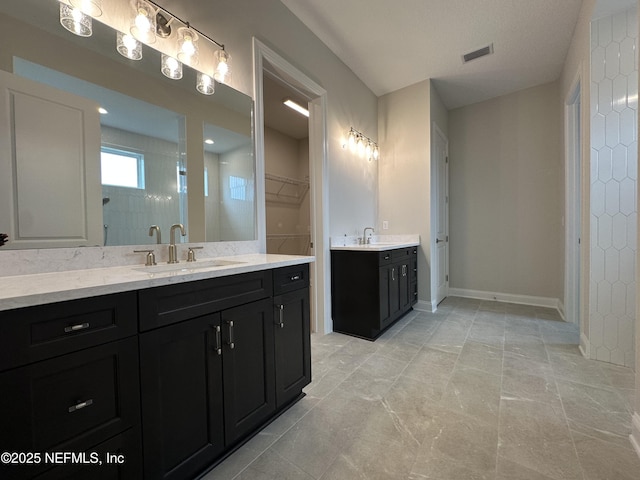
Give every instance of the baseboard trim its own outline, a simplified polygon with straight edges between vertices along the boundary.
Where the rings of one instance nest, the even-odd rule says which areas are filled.
[[[580,340],[579,349],[581,353],[584,358],[589,359],[590,357],[590,342],[589,340],[584,333],[585,332],[580,332]]]
[[[425,312],[434,313],[436,310],[436,305],[433,304],[433,302],[430,302],[419,300],[418,301],[413,307],[413,309],[418,311]]]
[[[512,294],[495,292],[481,291],[468,289],[450,288],[448,293],[452,296],[456,296],[486,300],[519,304],[552,308],[556,309],[560,314],[560,300],[556,298],[531,296],[525,295]]]
[[[632,432],[630,436],[630,440],[632,445],[639,457],[640,457],[640,413],[635,412],[632,419]]]

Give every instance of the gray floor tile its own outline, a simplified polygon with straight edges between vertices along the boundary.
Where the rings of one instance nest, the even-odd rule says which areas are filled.
[[[351,480],[356,479],[397,480],[623,480],[640,479],[640,460],[628,440],[636,377],[630,369],[584,359],[578,351],[578,326],[563,322],[557,311],[551,309],[461,298],[447,298],[436,313],[411,312],[374,342],[337,334],[312,336],[312,383],[305,390],[307,396],[258,434],[204,478],[208,480]]]

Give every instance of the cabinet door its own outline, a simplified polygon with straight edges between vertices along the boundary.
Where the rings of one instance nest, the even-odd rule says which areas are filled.
[[[191,478],[211,463],[224,449],[222,378],[222,360],[218,353],[220,318],[219,314],[212,314],[152,331],[140,335],[140,355],[144,463],[145,479],[166,479]]]
[[[138,392],[138,351],[136,338],[132,337],[8,371],[0,375],[0,452],[73,452],[86,451],[93,446],[130,428],[139,428],[140,408]],[[53,465],[44,462],[31,465],[0,465],[0,478],[32,478]]]
[[[262,423],[275,409],[274,329],[272,299],[266,299],[227,310],[222,312],[222,324],[224,340],[223,361],[225,428],[225,438],[228,446],[235,443]]]
[[[401,263],[397,266],[399,274],[399,279],[398,277],[399,285],[400,311],[403,312],[409,309],[411,305],[410,291],[409,286],[410,275],[409,274],[409,261]]]
[[[396,318],[399,312],[401,307],[400,296],[400,265],[394,264],[388,267],[390,280],[389,282],[390,300],[390,315],[392,319]]]
[[[391,300],[391,270],[389,266],[384,266],[379,268],[379,283],[380,315],[380,328],[383,328],[391,322],[391,312],[390,308]]]
[[[274,298],[275,316],[276,401],[278,409],[297,397],[305,386],[311,382],[310,328],[309,292],[308,287],[289,293]]]

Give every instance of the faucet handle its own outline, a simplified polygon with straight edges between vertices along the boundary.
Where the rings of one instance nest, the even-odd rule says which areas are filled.
[[[187,262],[195,262],[196,260],[195,254],[195,250],[203,249],[203,247],[201,246],[196,246],[192,247],[189,247],[188,250],[187,258]]]
[[[146,261],[145,266],[153,266],[157,264],[156,261],[154,252],[153,248],[149,250],[134,250],[134,253],[146,253]]]

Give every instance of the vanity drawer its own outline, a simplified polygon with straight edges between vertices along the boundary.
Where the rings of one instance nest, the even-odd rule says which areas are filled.
[[[136,336],[117,342],[113,342],[16,369],[0,374],[0,409],[3,413],[0,431],[0,451],[44,452],[49,451],[82,451],[140,423],[138,345]]]
[[[272,274],[269,270],[183,283],[153,288],[139,291],[139,308],[140,330],[145,331],[201,316],[272,296],[273,288]]]
[[[378,260],[379,260],[378,264],[381,266],[389,264],[392,262],[392,252],[391,250],[387,250],[378,253]]]
[[[137,334],[137,297],[135,291],[117,294],[88,298],[0,312],[0,371],[83,349]]]
[[[393,261],[401,260],[407,258],[412,255],[415,248],[416,247],[409,247],[405,248],[395,249],[391,251]]]
[[[309,264],[303,264],[288,267],[284,267],[273,270],[274,294],[278,295],[305,288],[309,286]]]

